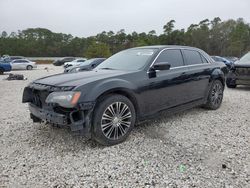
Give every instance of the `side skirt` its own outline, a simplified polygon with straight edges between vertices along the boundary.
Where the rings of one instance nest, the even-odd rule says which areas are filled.
[[[140,118],[139,119],[137,123],[140,124],[150,119],[154,119],[154,118],[162,113],[166,114],[168,116],[185,111],[192,108],[199,106],[204,105],[206,101],[204,99],[200,99],[195,101],[194,101],[181,105],[180,105],[163,110],[157,112],[151,115],[145,116],[144,116]]]

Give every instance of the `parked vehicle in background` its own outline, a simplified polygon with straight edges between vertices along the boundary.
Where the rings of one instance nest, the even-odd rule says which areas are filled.
[[[4,73],[4,72],[8,72],[11,71],[11,67],[10,63],[3,63],[1,60],[0,62],[0,75]]]
[[[226,81],[227,87],[232,88],[236,88],[238,84],[239,85],[250,85],[250,52],[248,53],[242,57],[239,61],[235,62],[230,71],[228,75],[227,74],[227,79]]]
[[[76,59],[70,62],[68,62],[64,63],[64,68],[66,68],[72,66],[79,66],[81,63],[86,61],[88,59],[84,58],[79,58],[81,59]]]
[[[239,58],[237,57],[223,57],[225,58],[229,61],[233,63],[239,60]]]
[[[65,69],[64,71],[65,73],[68,72],[72,73],[75,72],[84,71],[91,70],[98,66],[100,64],[105,60],[107,59],[105,58],[93,58],[81,63],[79,66],[71,66]]]
[[[21,59],[25,59],[25,57],[21,56],[6,56],[2,58],[3,63],[9,63],[13,61],[14,60]]]
[[[218,56],[210,56],[212,57],[214,61],[219,62],[223,62],[230,70],[231,66],[232,68],[233,62],[230,61],[225,58]]]
[[[32,70],[33,68],[37,68],[36,62],[33,62],[29,60],[25,59],[18,59],[11,61],[10,64],[12,68],[12,70],[23,70],[21,69]]]
[[[68,126],[74,131],[79,131],[89,138],[93,138],[98,142],[105,145],[112,145],[117,144],[125,140],[132,130],[136,122],[143,120],[163,110],[166,110],[171,113],[202,105],[209,109],[215,110],[219,108],[222,102],[225,80],[225,73],[226,65],[214,62],[204,51],[196,48],[181,46],[150,46],[129,49],[120,52],[110,57],[98,66],[93,71],[80,72],[76,74],[59,74],[39,79],[33,82],[24,89],[23,98],[23,103],[29,103],[29,107],[32,118],[34,122],[40,122],[44,120],[50,123]]]
[[[76,59],[75,57],[63,57],[65,58],[58,59],[53,62],[53,65],[58,66],[64,65],[64,63],[69,62],[70,62]]]

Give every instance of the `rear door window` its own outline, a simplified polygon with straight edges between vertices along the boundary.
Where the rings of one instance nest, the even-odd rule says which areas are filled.
[[[15,60],[11,63],[21,63],[21,60]]]
[[[186,60],[186,64],[189,65],[203,64],[203,63],[200,53],[198,51],[190,50],[182,50]]]
[[[184,65],[184,63],[182,55],[180,50],[178,50],[172,49],[174,50],[168,49],[170,50],[166,50],[161,53],[157,59],[156,62],[166,62],[170,64],[172,69],[174,67],[179,67]]]

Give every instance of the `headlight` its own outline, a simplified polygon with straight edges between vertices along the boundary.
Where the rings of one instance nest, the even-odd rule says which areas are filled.
[[[63,107],[67,108],[71,108],[75,106],[77,103],[81,95],[81,92],[66,91],[64,92],[53,92],[47,96],[45,103],[56,103]]]

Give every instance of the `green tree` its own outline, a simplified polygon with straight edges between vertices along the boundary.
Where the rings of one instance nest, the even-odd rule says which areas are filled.
[[[170,20],[167,24],[163,26],[164,32],[167,36],[168,35],[173,31],[175,20]]]
[[[170,20],[167,24],[163,26],[163,33],[158,35],[156,34],[155,30],[152,30],[147,33],[146,32],[126,34],[124,29],[119,30],[118,32],[108,31],[103,31],[95,36],[87,37],[88,38],[75,37],[69,34],[60,33],[56,33],[44,28],[30,28],[20,31],[8,33],[4,31],[0,31],[0,50],[1,54],[32,56],[80,56],[86,53],[89,57],[108,56],[122,50],[133,47],[139,46],[164,44],[187,45],[201,48],[212,55],[231,56],[240,56],[250,50],[250,25],[241,18],[234,20],[232,19],[223,21],[218,17],[216,17],[210,21],[207,19],[201,21],[197,24],[193,22],[186,30],[182,29],[174,29],[175,20]]]
[[[84,55],[86,56],[84,57],[91,58],[98,58],[103,57],[107,58],[107,57],[111,56],[111,54],[110,49],[108,45],[104,43],[100,43],[96,42],[97,43],[92,43],[87,49]]]

